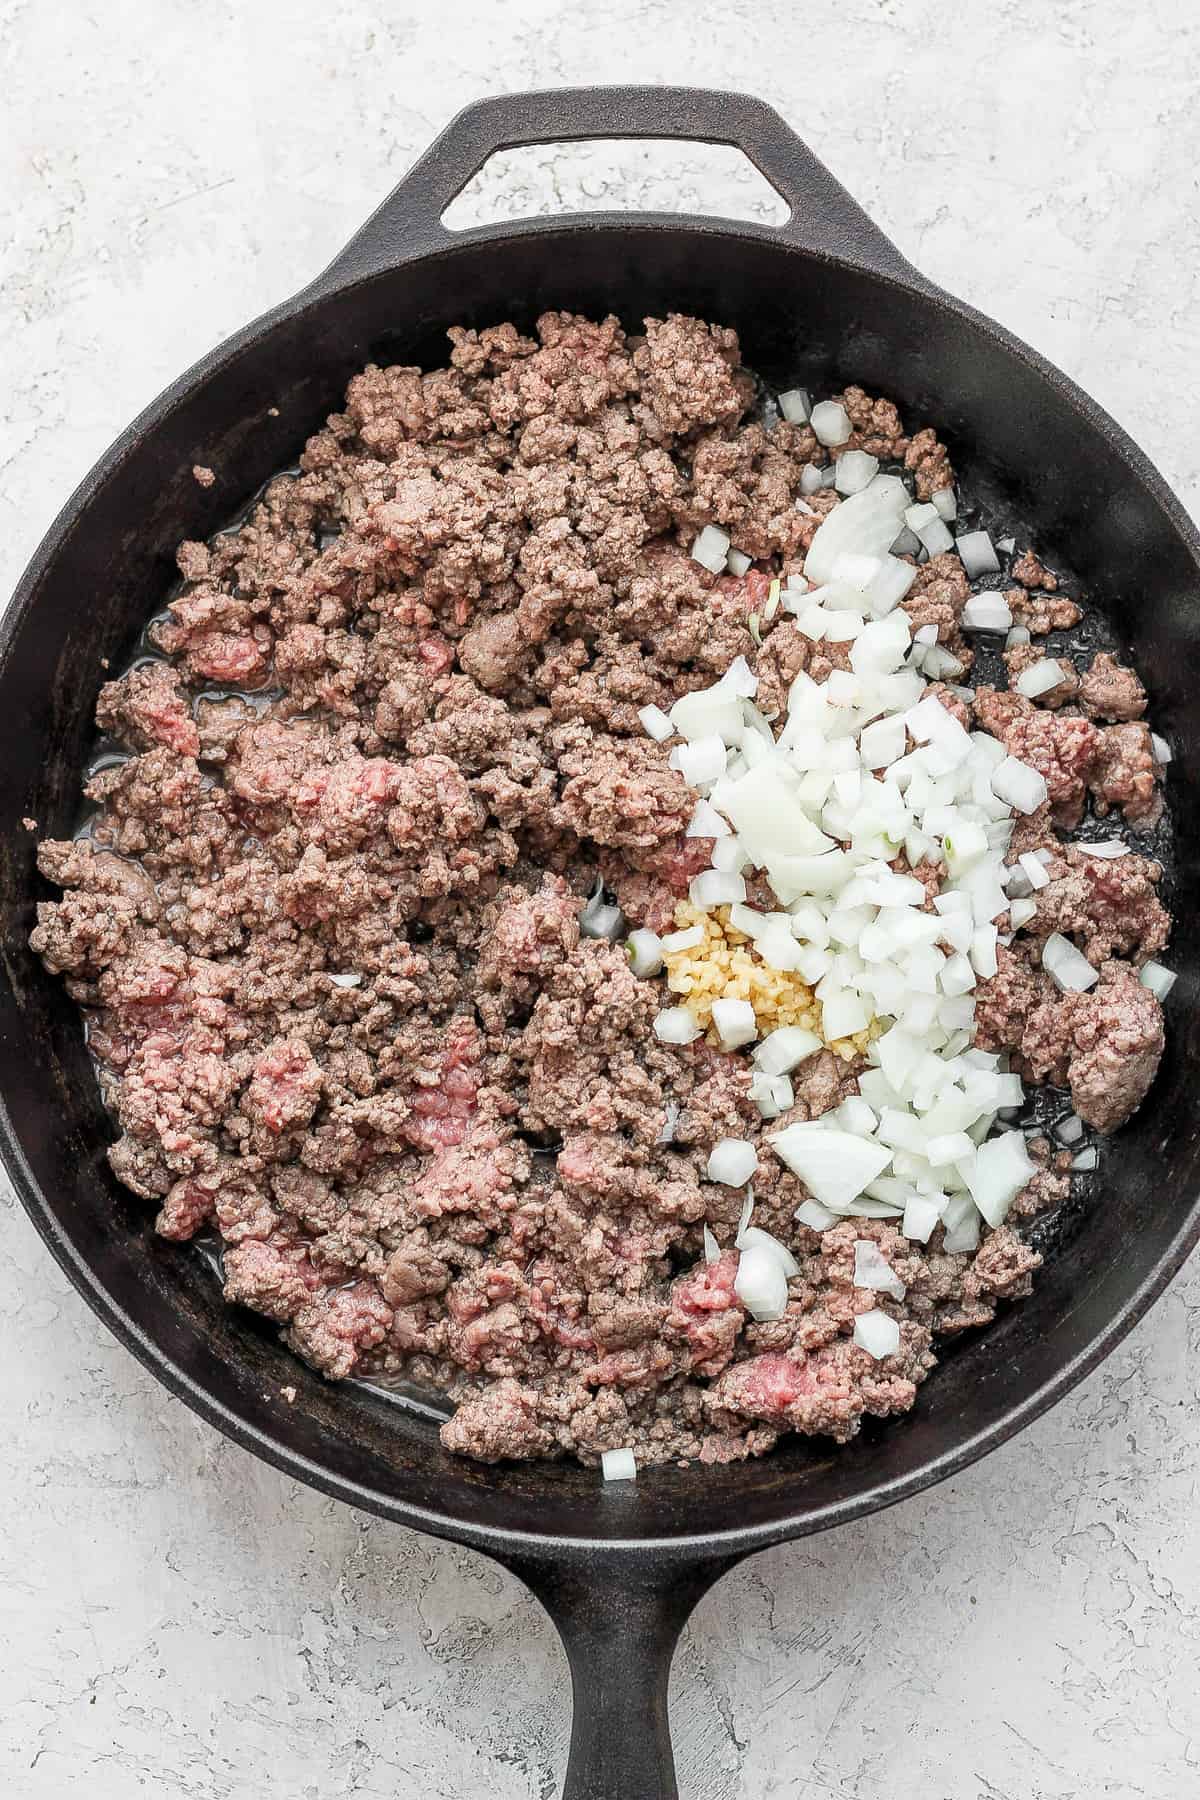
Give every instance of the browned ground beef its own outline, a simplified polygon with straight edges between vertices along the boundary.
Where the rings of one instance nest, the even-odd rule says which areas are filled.
[[[221,1234],[227,1296],[280,1322],[296,1351],[330,1376],[403,1376],[447,1389],[458,1406],[443,1441],[473,1457],[584,1455],[632,1443],[641,1459],[727,1460],[765,1451],[785,1429],[850,1437],[864,1417],[908,1409],[940,1337],[990,1320],[998,1300],[1024,1294],[1039,1260],[1019,1228],[1066,1193],[1065,1157],[1036,1146],[1042,1169],[1003,1227],[970,1256],[906,1242],[890,1224],[853,1219],[820,1235],[794,1222],[805,1189],[763,1147],[755,1219],[789,1243],[800,1264],[784,1319],[755,1325],[734,1296],[735,1254],[701,1260],[705,1223],[728,1244],[743,1196],[704,1177],[716,1138],[761,1136],[745,1058],[659,1044],[651,1031],[660,985],[634,978],[622,948],[580,936],[579,909],[600,872],[633,922],[662,926],[711,847],[683,835],[694,799],[636,714],[710,682],[739,654],[757,662],[765,705],[781,705],[798,670],[826,674],[845,647],[812,645],[782,616],[752,635],[772,574],[797,569],[832,492],[796,505],[804,463],[829,460],[806,426],[744,423],[753,393],[733,332],[684,317],[648,321],[635,341],[616,324],[548,313],[530,340],[510,326],[455,332],[449,368],[367,368],[302,456],[300,474],[278,477],[238,531],[179,549],[182,586],[153,635],[161,653],[102,689],[96,717],[131,753],[88,784],[96,813],[86,838],[41,845],[41,868],[64,898],[40,906],[33,944],[86,1011],[104,1092],[120,1130],[111,1161],[123,1183],[157,1204],[165,1237]],[[1047,811],[1020,823],[1016,847],[1055,851],[1034,919],[979,990],[979,1044],[1012,1049],[1028,1077],[1068,1083],[1081,1116],[1107,1131],[1141,1100],[1162,1045],[1160,1010],[1129,967],[1166,941],[1156,864],[1062,849]],[[975,719],[1046,775],[1055,822],[1077,822],[1087,797],[1145,819],[1159,806],[1137,677],[1102,656],[1039,704],[983,687]],[[922,499],[953,479],[946,452],[929,428],[907,437],[893,405],[850,388],[843,397],[858,447],[907,468]],[[957,556],[922,566],[905,608],[970,665],[959,619],[970,589]],[[1029,552],[1013,568],[1015,610],[1039,633],[1079,615]],[[1052,929],[1072,934],[1102,970],[1090,995],[1061,996],[1039,967],[1038,945]],[[816,1117],[855,1089],[855,1069],[823,1051],[796,1071],[794,1119]],[[687,553],[696,528],[725,524],[758,565],[743,578],[710,576]],[[908,1288],[902,1302],[854,1287],[854,1242],[875,1239]],[[900,1321],[900,1349],[878,1363],[851,1340],[856,1315],[878,1304]]]

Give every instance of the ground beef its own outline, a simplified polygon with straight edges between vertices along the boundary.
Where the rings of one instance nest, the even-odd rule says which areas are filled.
[[[750,419],[755,389],[731,330],[672,313],[628,339],[620,324],[549,312],[529,338],[510,325],[454,331],[448,368],[368,365],[290,474],[274,479],[236,529],[179,547],[180,580],[135,666],[100,690],[96,721],[107,736],[85,837],[40,846],[39,867],[63,895],[40,902],[32,945],[87,1010],[91,1051],[119,1133],[109,1156],[118,1179],[157,1208],[157,1231],[171,1241],[220,1236],[227,1299],[277,1321],[292,1348],[327,1376],[414,1380],[449,1393],[448,1449],[487,1460],[635,1448],[640,1460],[722,1462],[765,1452],[788,1429],[849,1439],[862,1421],[911,1408],[939,1338],[983,1323],[1026,1290],[1038,1262],[1021,1225],[1063,1198],[1067,1179],[1042,1146],[1035,1178],[974,1256],[908,1243],[886,1222],[851,1220],[818,1235],[794,1219],[806,1190],[766,1149],[746,1058],[656,1040],[662,985],[634,977],[623,947],[580,935],[580,911],[598,879],[634,924],[665,928],[713,845],[686,835],[695,797],[638,717],[750,659],[765,712],[782,713],[797,674],[849,667],[846,645],[814,643],[770,599],[773,580],[796,571],[837,493],[800,494],[804,467],[830,461],[807,425]],[[1016,823],[1012,848],[1053,852],[1034,918],[978,988],[977,1045],[1008,1052],[1029,1077],[1068,1084],[1080,1116],[1107,1132],[1141,1100],[1162,1049],[1160,1009],[1132,972],[1167,937],[1156,863],[1063,850],[1054,829],[1094,803],[1146,820],[1159,804],[1138,677],[1102,654],[1035,706],[1013,692],[934,690],[960,722],[990,731],[1046,775],[1051,805]],[[712,1143],[731,1134],[760,1144],[756,1217],[790,1246],[798,1265],[783,1319],[755,1324],[735,1293],[740,1193],[706,1179]],[[902,471],[921,500],[954,484],[946,450],[929,428],[908,433],[893,403],[851,386],[841,395],[858,448]],[[920,566],[903,608],[970,668],[974,654],[959,625],[971,586],[955,553]],[[791,1121],[816,1119],[855,1093],[864,1063],[821,1051],[794,1070]],[[1041,633],[1079,615],[1029,552],[1014,565],[1013,613]],[[1089,995],[1061,996],[1038,964],[1049,931],[1074,937],[1101,972]],[[907,1286],[902,1303],[853,1286],[855,1239],[873,1239]],[[714,577],[688,554],[696,531],[720,523],[754,566]],[[899,1321],[899,1350],[879,1363],[852,1342],[855,1318],[877,1305]],[[1007,654],[1011,676],[1042,654],[1028,647]],[[914,870],[933,898],[939,869],[927,859]],[[705,1225],[725,1248],[711,1264],[702,1256]]]

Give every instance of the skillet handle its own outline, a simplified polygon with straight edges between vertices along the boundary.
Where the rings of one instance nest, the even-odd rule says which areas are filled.
[[[341,281],[369,275],[420,255],[443,248],[463,236],[476,238],[544,227],[546,221],[522,221],[451,234],[440,221],[447,207],[494,153],[526,145],[617,138],[683,140],[730,145],[742,151],[786,201],[791,213],[783,227],[737,225],[738,231],[778,236],[811,252],[850,261],[877,273],[919,279],[912,267],[776,111],[756,96],[699,88],[619,86],[552,90],[490,97],[467,106],[450,123],[325,272]],[[583,227],[596,223],[596,214],[573,215]]]
[[[673,1654],[687,1618],[709,1587],[742,1558],[731,1556],[698,1564],[667,1567],[605,1552],[602,1548],[592,1553],[595,1560],[570,1564],[503,1557],[504,1564],[530,1588],[552,1618],[566,1649],[572,1677],[573,1703],[572,1735],[562,1800],[678,1800],[668,1714],[668,1684]]]

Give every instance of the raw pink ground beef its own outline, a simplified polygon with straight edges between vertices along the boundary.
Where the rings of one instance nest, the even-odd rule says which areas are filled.
[[[694,799],[637,714],[711,682],[739,654],[757,666],[764,704],[782,706],[795,675],[845,665],[844,646],[811,644],[782,613],[752,633],[775,574],[798,570],[833,491],[797,504],[803,467],[861,448],[904,470],[921,500],[954,480],[945,448],[927,427],[908,434],[891,402],[846,389],[851,440],[830,454],[805,425],[749,421],[754,390],[732,330],[673,315],[628,338],[618,323],[549,313],[528,338],[511,326],[453,331],[447,368],[367,367],[290,474],[274,481],[238,531],[180,547],[181,587],[152,633],[158,652],[101,690],[97,721],[128,750],[88,784],[95,814],[85,839],[43,843],[40,868],[63,896],[41,904],[33,944],[86,1012],[103,1089],[119,1132],[110,1157],[120,1180],[159,1207],[158,1230],[176,1241],[210,1230],[223,1240],[226,1295],[280,1323],[296,1351],[328,1376],[402,1377],[446,1389],[456,1406],[443,1442],[475,1458],[597,1455],[630,1444],[642,1461],[759,1455],[787,1430],[850,1438],[864,1419],[909,1409],[940,1337],[983,1323],[1026,1288],[1040,1259],[1019,1234],[1027,1219],[1064,1196],[1063,1157],[1035,1144],[1040,1169],[1006,1227],[987,1234],[973,1257],[908,1243],[886,1222],[852,1220],[818,1235],[793,1219],[806,1191],[763,1147],[755,1219],[790,1245],[799,1265],[783,1320],[755,1325],[735,1297],[736,1252],[703,1263],[703,1226],[729,1246],[743,1196],[706,1180],[707,1155],[718,1136],[761,1137],[745,1059],[657,1042],[658,983],[636,980],[621,948],[580,936],[579,910],[599,875],[634,922],[662,927],[712,846],[684,835]],[[1162,1048],[1161,1013],[1132,970],[1167,939],[1156,864],[1137,855],[1106,864],[1058,841],[1088,803],[1146,821],[1160,805],[1138,677],[1103,654],[1036,705],[1007,690],[941,697],[1046,774],[1053,811],[1020,823],[1020,845],[1054,852],[1035,916],[979,991],[979,1043],[1010,1051],[1027,1076],[1068,1084],[1080,1116],[1108,1131],[1141,1100]],[[950,553],[921,566],[904,608],[971,667],[960,619],[971,585]],[[1070,624],[1079,611],[1029,551],[1013,565],[1013,609],[1037,633]],[[856,1070],[821,1052],[795,1072],[795,1118],[813,1118],[855,1090]],[[1049,931],[1071,934],[1101,971],[1090,995],[1060,996],[1039,966]],[[744,577],[709,575],[687,553],[696,530],[723,525],[756,564]],[[907,1284],[903,1302],[854,1288],[854,1242],[874,1240]],[[900,1322],[900,1348],[878,1363],[852,1342],[855,1317],[877,1305]]]

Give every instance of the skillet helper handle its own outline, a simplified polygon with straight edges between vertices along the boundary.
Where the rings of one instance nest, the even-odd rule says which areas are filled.
[[[528,1585],[550,1615],[566,1649],[572,1678],[573,1702],[572,1735],[562,1800],[678,1800],[668,1712],[669,1675],[675,1648],[687,1618],[708,1588],[741,1559],[735,1556],[679,1569],[607,1556],[601,1550],[596,1560],[572,1566],[505,1558],[506,1565]]]
[[[761,235],[774,233],[807,251],[844,259],[881,274],[913,279],[916,273],[835,178],[773,108],[753,95],[699,88],[618,86],[554,90],[495,96],[475,102],[460,111],[326,271],[340,281],[367,275],[453,243],[458,236],[440,222],[445,209],[496,152],[537,144],[612,139],[666,139],[730,145],[743,152],[787,203],[791,214],[783,227],[737,227]],[[507,234],[515,228],[508,222],[499,227],[485,227],[465,235]],[[596,214],[574,215],[582,227],[595,222]]]

